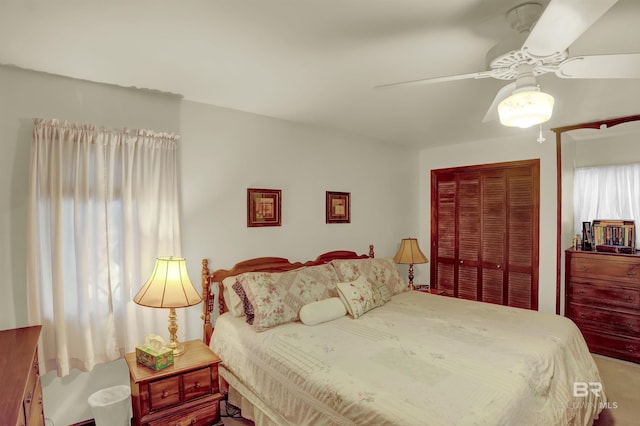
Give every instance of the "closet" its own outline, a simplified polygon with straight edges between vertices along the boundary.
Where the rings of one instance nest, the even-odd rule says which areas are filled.
[[[539,209],[539,159],[512,162],[431,170],[431,285],[449,296],[537,310],[538,306]]]

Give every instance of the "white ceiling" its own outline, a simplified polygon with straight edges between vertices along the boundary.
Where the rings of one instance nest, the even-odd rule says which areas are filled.
[[[498,122],[481,122],[497,91],[508,82],[491,79],[469,80],[391,89],[372,89],[377,85],[399,81],[484,71],[486,53],[493,45],[516,34],[508,25],[503,14],[525,0],[232,0],[196,1],[0,0],[0,63],[92,81],[170,92],[191,100],[289,120],[338,129],[375,139],[417,147],[422,147],[492,138],[508,138],[527,131],[535,140],[536,129],[503,128]],[[536,80],[556,101],[554,116],[544,128],[640,113],[640,79],[594,80],[566,80],[547,73]],[[640,0],[620,0],[570,47],[570,55],[640,52]],[[545,6],[549,0],[537,0]]]

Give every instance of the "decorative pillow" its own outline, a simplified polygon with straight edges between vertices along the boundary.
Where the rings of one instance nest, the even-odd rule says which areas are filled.
[[[363,275],[376,287],[383,283],[387,288],[390,296],[406,291],[408,287],[401,277],[396,265],[391,258],[371,258],[367,259],[337,259],[329,262],[334,266],[340,282],[348,282],[355,281],[359,276]]]
[[[253,305],[249,301],[243,287],[239,281],[236,281],[232,287],[234,291],[242,301],[244,313],[246,317],[246,323],[252,324],[254,320],[254,314]]]
[[[364,276],[360,276],[354,281],[350,282],[338,283],[337,286],[339,295],[347,310],[355,320],[365,313],[379,306],[380,306],[380,296],[368,280]]]
[[[226,306],[229,311],[232,315],[236,317],[240,317],[245,315],[243,301],[233,289],[233,286],[236,282],[237,276],[224,278],[222,282],[223,286],[223,294]]]
[[[303,306],[300,310],[299,316],[301,321],[306,325],[314,325],[333,320],[344,316],[347,312],[345,305],[339,297],[332,297],[330,298],[310,303]]]
[[[330,289],[334,289],[337,282],[337,276],[331,265],[320,265],[281,273],[257,272],[245,273],[238,276],[237,281],[242,290],[241,292],[234,284],[234,289],[238,295],[244,302],[244,307],[247,323],[252,324],[257,331],[263,331],[271,327],[281,324],[298,320],[300,308],[305,305],[312,302],[328,298],[331,294]]]

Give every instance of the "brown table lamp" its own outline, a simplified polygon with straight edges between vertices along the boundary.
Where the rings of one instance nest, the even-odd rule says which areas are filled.
[[[168,328],[170,340],[167,346],[173,350],[174,357],[181,355],[184,351],[184,346],[178,340],[176,335],[178,328],[175,309],[194,305],[201,302],[201,297],[194,287],[188,276],[185,259],[176,257],[158,257],[151,276],[134,297],[134,302],[139,305],[156,308],[169,308],[169,324]]]
[[[414,290],[413,280],[414,276],[413,271],[413,265],[415,264],[428,263],[428,259],[420,249],[417,239],[413,238],[404,238],[401,242],[400,247],[394,258],[394,262],[398,264],[409,264],[409,271],[408,275],[410,288]]]

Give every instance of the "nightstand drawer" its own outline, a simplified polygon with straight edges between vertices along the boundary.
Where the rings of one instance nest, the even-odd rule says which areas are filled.
[[[191,410],[183,410],[178,414],[153,421],[149,422],[147,426],[209,426],[219,421],[219,407],[218,400],[216,400],[205,406],[200,406]]]
[[[212,394],[211,369],[208,367],[196,371],[184,374],[184,397],[185,401],[197,398],[204,395]]]
[[[149,383],[149,407],[151,411],[158,410],[176,404],[180,402],[180,376],[176,376],[154,381]]]

